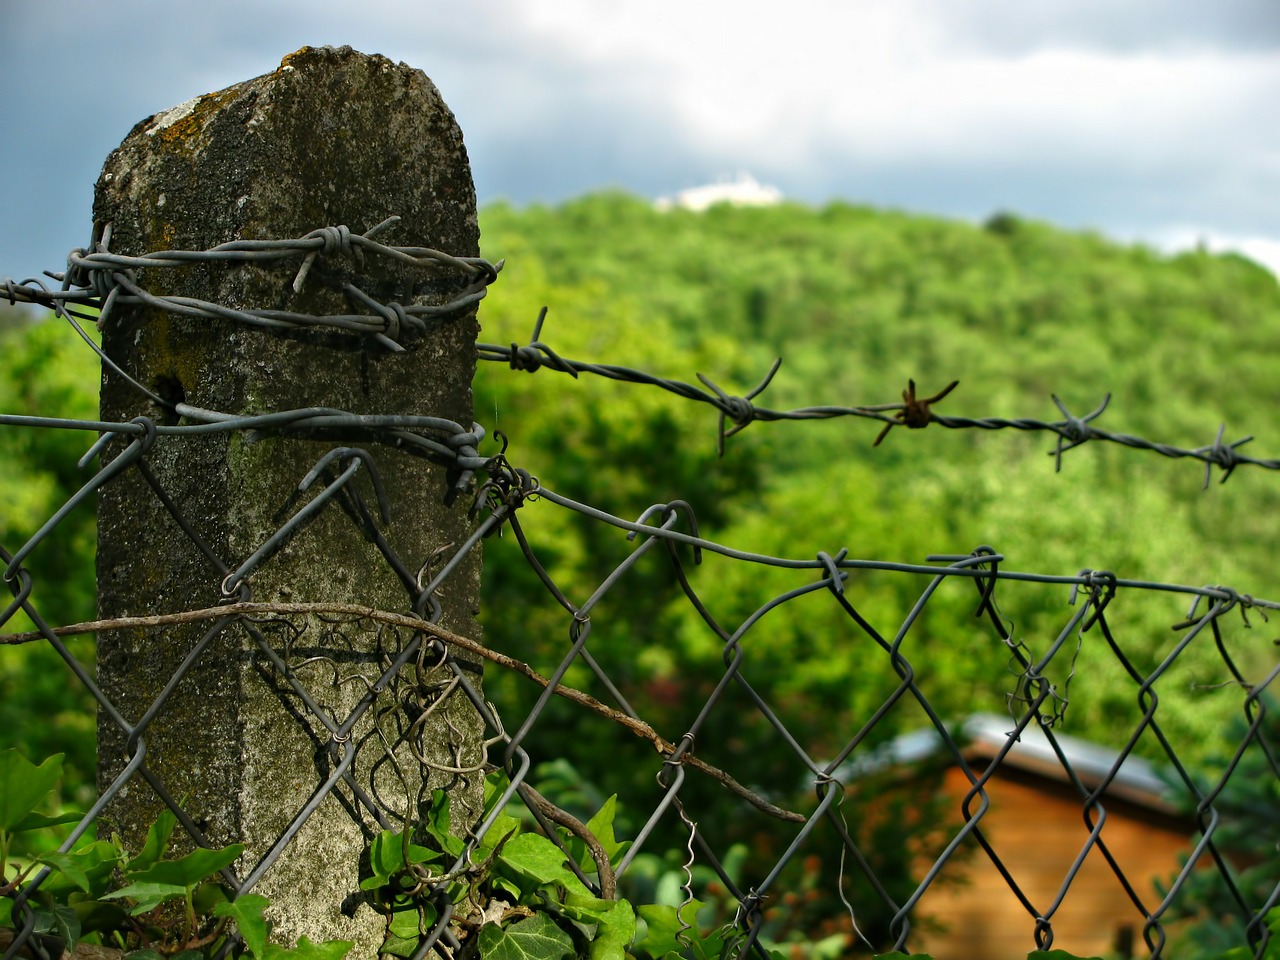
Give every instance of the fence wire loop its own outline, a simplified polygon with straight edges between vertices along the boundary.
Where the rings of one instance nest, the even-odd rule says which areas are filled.
[[[825,551],[819,551],[817,557],[824,573],[824,579],[831,591],[838,596],[843,596],[845,591],[845,581],[849,575],[839,569],[839,563],[848,556],[848,548],[842,548],[834,558]]]
[[[1088,591],[1089,595],[1087,602],[1091,608],[1091,612],[1080,628],[1081,633],[1088,632],[1095,624],[1115,595],[1117,588],[1117,576],[1111,571],[1083,568],[1077,576],[1081,579],[1072,585],[1068,603],[1074,606],[1079,592],[1082,587]]]

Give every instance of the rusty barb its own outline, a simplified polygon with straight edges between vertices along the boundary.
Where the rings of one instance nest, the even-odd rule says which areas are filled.
[[[959,380],[952,381],[946,388],[926,399],[917,399],[916,394],[916,385],[914,379],[909,379],[908,388],[903,393],[904,406],[894,416],[894,422],[887,422],[872,445],[878,446],[893,427],[900,424],[912,429],[922,429],[932,423],[931,405],[943,399],[959,385]]]

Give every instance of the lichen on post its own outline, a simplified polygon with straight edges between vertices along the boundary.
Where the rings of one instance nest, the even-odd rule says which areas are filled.
[[[379,241],[474,257],[479,251],[474,189],[460,131],[432,82],[421,71],[345,48],[305,48],[285,58],[276,71],[162,112],[139,123],[106,161],[94,198],[95,233],[117,254],[200,249],[242,239],[292,239],[333,224],[361,233],[393,216],[401,218]],[[432,787],[450,790],[455,828],[474,822],[482,804],[482,773],[446,773],[415,761],[403,720],[371,710],[341,746],[286,682],[253,633],[290,666],[315,704],[342,722],[408,637],[368,624],[290,615],[254,625],[238,622],[215,634],[144,731],[146,775],[134,776],[105,814],[112,827],[136,843],[162,806],[156,784],[176,800],[210,844],[245,843],[242,878],[276,842],[346,750],[356,750],[355,779],[398,826],[419,816]],[[186,316],[137,304],[118,304],[102,326],[103,346],[112,361],[163,401],[159,405],[111,370],[104,371],[100,414],[114,423],[145,415],[163,424],[185,422],[180,405],[236,415],[321,407],[356,413],[428,415],[470,426],[477,326],[474,309],[432,321],[398,353],[371,337],[329,331],[263,329],[228,319]],[[204,554],[138,469],[125,471],[99,497],[98,603],[102,618],[183,611],[219,604],[225,571],[246,560],[298,507],[300,481],[342,438],[244,430],[156,439],[146,465],[185,523],[205,542],[217,561]],[[381,824],[341,781],[253,888],[274,901],[271,916],[281,939],[355,939],[354,956],[375,956],[383,922],[358,897],[361,853]],[[346,283],[385,303],[445,302],[464,282],[454,275],[430,276],[388,258],[356,258],[338,250],[315,261],[297,291],[294,271],[248,263],[208,263],[138,270],[138,282],[152,293],[201,299],[236,309],[272,309],[319,315],[353,313]],[[247,583],[254,601],[351,603],[395,611],[409,610],[414,591],[336,498],[260,565]],[[464,503],[447,503],[444,467],[364,437],[393,512],[381,535],[411,571],[466,540],[472,528]],[[204,623],[99,635],[99,684],[130,723],[138,723],[210,627]],[[471,703],[459,695],[411,732],[428,759],[454,769],[479,755],[482,728]],[[442,627],[476,638],[480,555],[474,550],[441,591]],[[136,746],[106,717],[99,724],[100,788],[113,782]],[[398,720],[397,764],[377,763],[381,740]],[[367,470],[351,483],[372,502]],[[122,439],[107,449],[104,461],[120,453]]]

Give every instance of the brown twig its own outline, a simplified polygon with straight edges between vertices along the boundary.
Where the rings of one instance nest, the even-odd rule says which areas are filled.
[[[526,663],[486,647],[476,641],[414,617],[355,604],[334,603],[242,602],[215,607],[174,613],[93,621],[52,628],[54,635],[62,636],[130,629],[146,629],[229,617],[295,614],[325,614],[347,616],[402,627],[430,635],[522,675],[545,688],[550,682]],[[601,702],[576,688],[556,685],[554,693],[611,720],[652,743],[659,754],[670,757],[677,747],[662,737],[649,725]],[[678,761],[711,777],[764,813],[784,821],[802,823],[808,819],[801,814],[777,806],[743,785],[726,772],[686,752]],[[0,635],[0,644],[16,644],[38,641],[45,636],[40,632]]]

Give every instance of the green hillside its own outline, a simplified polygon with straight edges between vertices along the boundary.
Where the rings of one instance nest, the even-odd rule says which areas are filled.
[[[1112,394],[1111,406],[1095,425],[1187,448],[1209,445],[1224,421],[1227,441],[1256,433],[1252,456],[1280,456],[1273,370],[1280,351],[1280,289],[1271,273],[1240,257],[1190,253],[1174,257],[1001,214],[982,226],[841,204],[660,212],[632,196],[600,194],[554,208],[490,206],[482,216],[484,254],[509,263],[481,314],[485,341],[527,343],[540,305],[551,307],[542,338],[564,357],[625,365],[693,384],[699,371],[733,394],[752,388],[777,356],[784,365],[758,404],[780,409],[822,404],[863,405],[895,402],[911,377],[925,395],[960,380],[937,411],[962,416],[1061,419],[1051,393],[1081,416]],[[644,387],[541,371],[530,377],[487,363],[477,378],[477,418],[511,436],[510,457],[555,489],[632,518],[652,503],[682,497],[696,506],[704,535],[739,548],[802,558],[847,547],[852,557],[910,562],[990,544],[1006,556],[1006,568],[1056,574],[1103,568],[1127,578],[1228,586],[1263,598],[1280,596],[1270,555],[1280,519],[1280,476],[1247,466],[1204,491],[1202,465],[1099,442],[1069,452],[1055,475],[1052,434],[899,428],[873,448],[880,423],[858,419],[752,424],[715,459],[715,410]],[[958,584],[935,599],[907,650],[934,672],[929,695],[950,712],[1003,708],[1008,652],[972,622],[973,592]],[[850,683],[861,657],[834,605],[814,602],[811,617],[778,623],[755,671],[778,671],[785,689],[853,716],[875,702],[881,684]],[[1104,740],[1126,736],[1138,716],[1134,689],[1096,636],[1080,650],[1068,730]],[[1162,688],[1162,716],[1194,752],[1240,701],[1203,688],[1227,679],[1216,652],[1205,648]],[[673,590],[641,625],[614,625],[643,645],[639,660],[657,676],[719,658]],[[1186,614],[1186,599],[1130,593],[1110,610],[1119,640],[1140,665],[1155,666],[1179,637],[1169,627]],[[698,576],[727,624],[798,581],[795,575],[711,560]],[[1002,607],[1032,650],[1043,651],[1068,619],[1068,590],[1018,585],[1002,590]],[[850,596],[890,636],[925,584],[909,575],[855,575]],[[545,522],[558,556],[586,588],[604,561],[558,528],[552,509],[526,507],[526,523]],[[504,635],[503,610],[515,599],[534,605],[537,590],[514,571],[491,584],[490,631]],[[1231,652],[1257,671],[1275,663],[1270,633],[1240,628]],[[505,563],[506,543],[489,548],[489,567]]]

